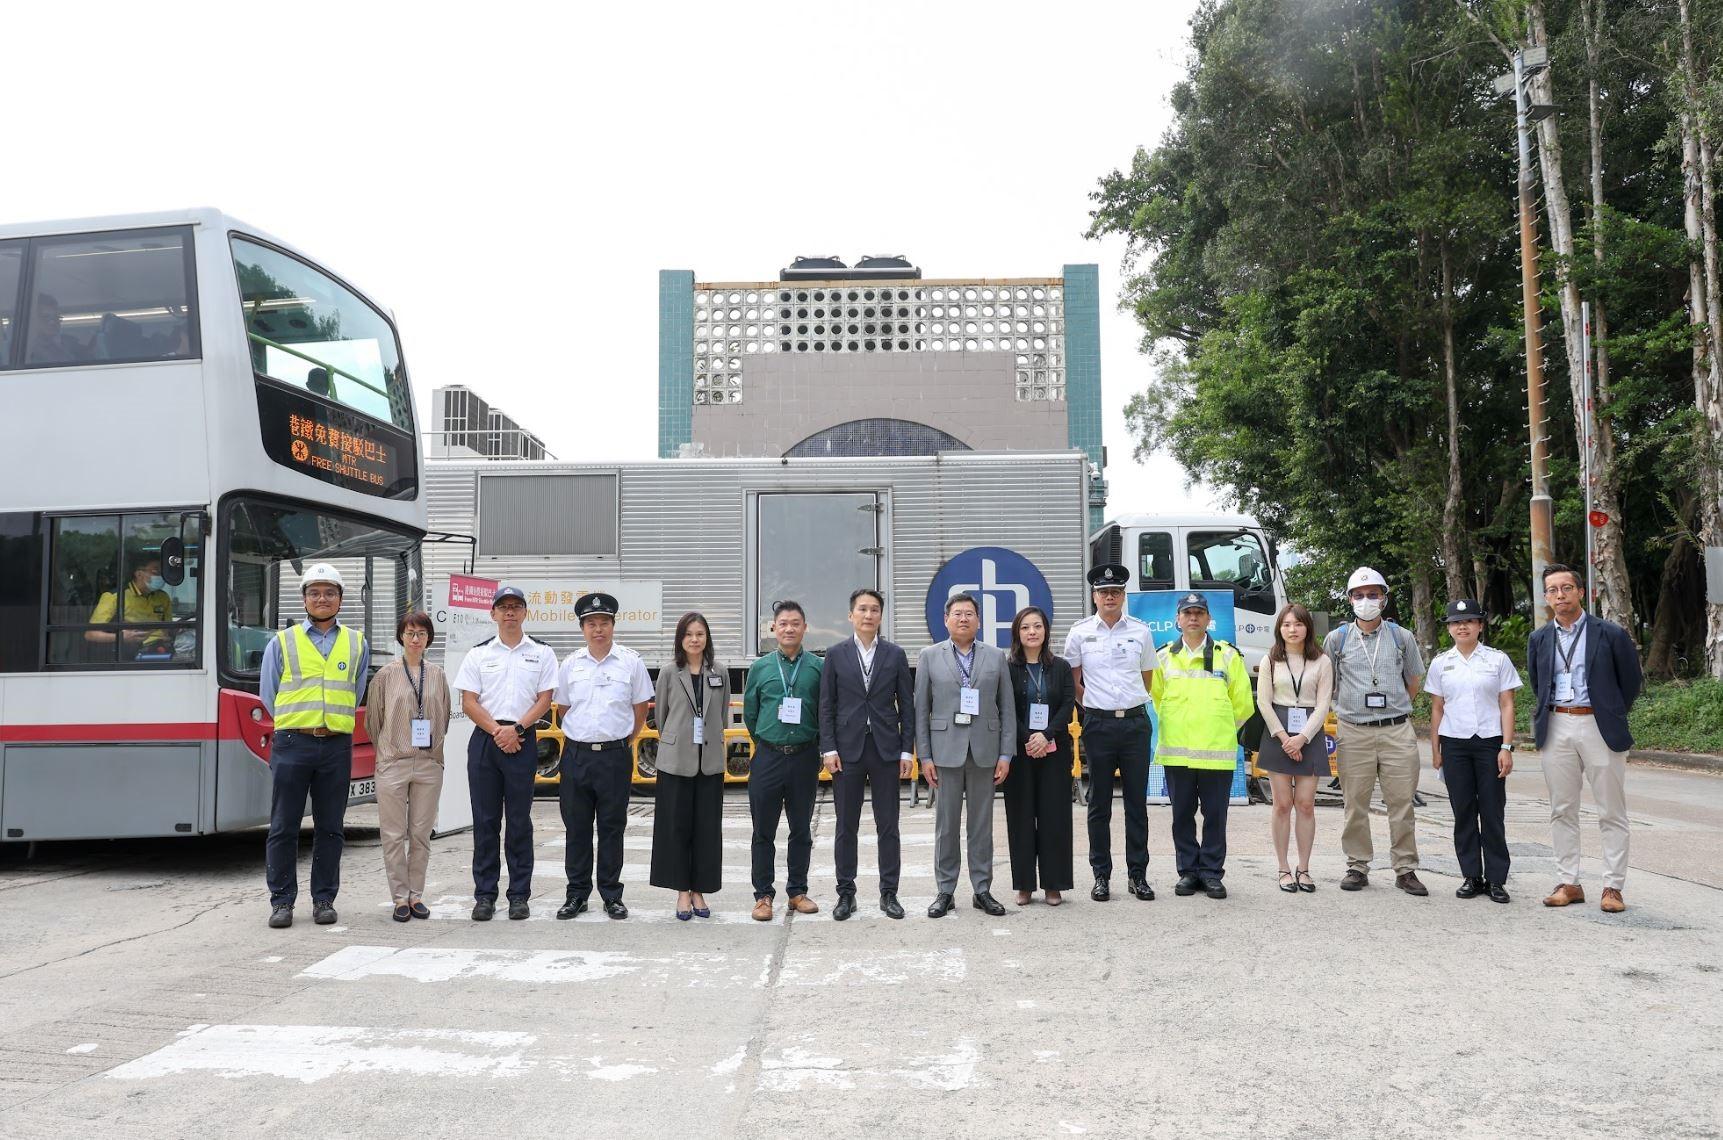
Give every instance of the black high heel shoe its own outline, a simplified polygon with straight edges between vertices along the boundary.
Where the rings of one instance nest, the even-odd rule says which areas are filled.
[[[1298,890],[1307,893],[1315,893],[1316,885],[1307,869],[1299,869],[1296,873],[1295,879]]]

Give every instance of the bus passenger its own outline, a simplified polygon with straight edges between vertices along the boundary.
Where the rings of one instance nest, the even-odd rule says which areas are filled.
[[[705,895],[721,888],[722,838],[725,756],[724,729],[728,719],[731,690],[729,670],[715,659],[707,620],[698,612],[688,612],[677,623],[672,667],[661,669],[656,686],[656,720],[659,733],[656,792],[650,877],[651,885],[677,891],[676,919],[710,918]]]
[[[349,798],[352,764],[352,739],[369,669],[369,648],[361,632],[338,622],[344,591],[343,577],[332,565],[321,563],[309,567],[300,583],[307,619],[275,635],[265,647],[260,670],[260,700],[274,721],[269,763],[272,781],[271,816],[266,846],[266,877],[271,897],[270,928],[289,928],[297,892],[297,856],[299,835],[309,795],[314,831],[310,875],[314,922],[324,926],[338,921],[333,903],[338,891],[345,808]]]
[[[379,671],[370,687],[365,723],[376,752],[375,780],[381,845],[397,923],[431,916],[422,901],[429,855],[429,845],[443,779],[444,765],[443,745],[451,715],[449,691],[444,670],[423,660],[425,651],[436,639],[430,617],[419,611],[400,618],[395,636],[404,653]]]
[[[80,360],[85,356],[77,342],[63,333],[61,309],[56,297],[46,293],[37,294],[30,330],[27,337],[26,366],[41,364],[63,364]]]
[[[476,725],[468,746],[467,771],[473,818],[474,921],[490,921],[494,915],[502,858],[507,854],[509,919],[528,919],[533,863],[531,811],[536,764],[536,736],[533,726],[549,710],[556,681],[554,652],[521,631],[527,610],[525,595],[518,587],[501,585],[493,596],[492,616],[499,634],[480,643],[464,657],[454,685],[462,691],[462,711]],[[505,816],[507,824],[506,848],[502,845]]]
[[[124,609],[121,615],[118,590],[100,594],[89,620],[92,625],[125,624],[121,629],[90,629],[83,634],[87,642],[101,644],[121,643],[123,660],[160,659],[172,651],[172,630],[160,628],[148,629],[130,627],[132,623],[167,623],[173,620],[172,603],[160,574],[161,564],[159,556],[146,554],[132,555],[129,566],[130,578],[124,588]]]

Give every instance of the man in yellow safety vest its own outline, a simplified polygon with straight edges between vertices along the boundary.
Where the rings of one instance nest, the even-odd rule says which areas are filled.
[[[270,928],[290,927],[298,888],[297,855],[299,836],[309,796],[314,828],[310,880],[314,922],[327,925],[338,921],[333,902],[338,890],[345,810],[349,797],[353,734],[368,675],[369,648],[361,632],[337,621],[345,588],[340,572],[327,563],[309,566],[300,582],[307,619],[279,632],[266,646],[260,668],[260,698],[273,720],[274,731],[270,751],[272,786],[271,818],[266,846],[266,879],[271,898]]]
[[[1213,899],[1225,899],[1226,816],[1237,759],[1237,732],[1253,712],[1254,702],[1242,654],[1234,647],[1209,635],[1210,611],[1203,594],[1191,591],[1178,601],[1178,622],[1182,637],[1158,650],[1158,666],[1151,675],[1151,692],[1158,720],[1155,759],[1163,765],[1173,815],[1172,833],[1179,876],[1174,893],[1187,897],[1201,890]],[[1196,817],[1200,805],[1203,820],[1202,837],[1198,843]]]

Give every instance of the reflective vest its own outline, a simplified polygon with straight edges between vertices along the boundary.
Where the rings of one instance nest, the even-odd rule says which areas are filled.
[[[1155,759],[1163,765],[1205,769],[1230,770],[1235,767],[1238,752],[1237,729],[1251,715],[1254,701],[1242,654],[1226,642],[1214,641],[1191,651],[1181,638],[1157,651],[1157,667],[1151,675],[1151,692],[1158,721]]]
[[[349,627],[337,626],[337,638],[327,659],[318,650],[300,623],[278,633],[282,671],[275,697],[274,728],[302,730],[325,728],[331,732],[352,734],[356,728],[358,680],[356,676],[362,642],[359,632]]]

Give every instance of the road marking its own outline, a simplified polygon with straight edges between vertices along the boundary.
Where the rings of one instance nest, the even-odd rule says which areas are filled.
[[[711,919],[694,919],[685,923],[675,918],[673,911],[674,897],[666,893],[661,906],[646,907],[636,902],[630,908],[628,923],[668,923],[695,928],[704,923],[746,924],[770,928],[775,924],[753,922],[749,910],[713,910]],[[435,900],[423,900],[433,920],[471,922],[472,898],[460,896],[446,896]],[[553,897],[534,905],[527,921],[553,921],[561,901]],[[597,899],[589,900],[589,910],[573,919],[560,921],[582,923],[603,923],[616,921],[605,915]],[[500,918],[492,921],[507,927],[508,922]],[[393,904],[381,903],[379,908],[390,909]]]
[[[79,1044],[69,1048],[65,1052],[71,1055],[86,1054],[94,1052],[98,1049],[98,1044],[93,1042]]]
[[[439,1029],[386,1029],[344,1026],[282,1025],[196,1025],[179,1035],[179,1039],[160,1049],[106,1072],[107,1079],[140,1080],[191,1072],[213,1072],[230,1078],[265,1076],[312,1083],[343,1074],[398,1074],[422,1076],[481,1076],[489,1078],[519,1076],[530,1068],[523,1051],[537,1040],[532,1034],[506,1031],[481,1032]]]
[[[753,959],[735,964],[726,954],[709,952],[677,952],[658,957],[640,957],[624,951],[585,950],[547,951],[429,947],[405,948],[361,945],[347,947],[306,968],[299,976],[327,980],[354,981],[377,977],[398,977],[422,983],[438,983],[476,979],[533,984],[598,982],[626,976],[682,986],[752,983]]]
[[[804,953],[782,967],[778,982],[778,986],[817,986],[875,984],[899,984],[914,979],[963,980],[967,975],[967,961],[963,950],[957,946],[933,951],[899,951],[894,953],[874,954],[864,959],[841,959],[829,965],[822,964],[819,952]]]
[[[975,1038],[961,1037],[955,1040],[948,1053],[912,1056],[902,1068],[878,1070],[849,1066],[842,1057],[830,1056],[799,1046],[786,1047],[774,1055],[762,1056],[759,1088],[763,1091],[799,1091],[813,1085],[846,1090],[860,1087],[875,1090],[883,1085],[898,1084],[912,1088],[960,1091],[978,1084],[977,1069],[981,1061],[981,1053]]]

